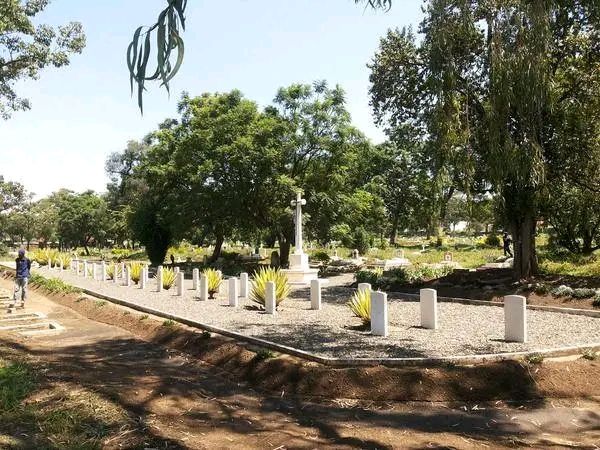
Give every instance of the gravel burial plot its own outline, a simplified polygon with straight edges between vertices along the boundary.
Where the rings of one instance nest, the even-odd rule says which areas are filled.
[[[334,287],[323,289],[323,308],[319,311],[310,311],[309,289],[295,289],[291,297],[281,304],[280,309],[275,316],[263,314],[252,301],[241,299],[239,308],[228,307],[227,298],[227,281],[223,283],[217,299],[203,302],[197,300],[190,278],[186,280],[186,290],[183,297],[177,297],[175,287],[157,294],[155,280],[151,279],[146,290],[142,291],[137,286],[127,287],[107,281],[103,282],[77,276],[72,272],[60,272],[43,268],[35,270],[45,276],[59,277],[70,284],[96,291],[107,295],[218,327],[329,357],[362,358],[389,357],[434,357],[522,351],[537,351],[568,346],[600,343],[600,318],[596,318],[541,311],[528,311],[528,343],[524,344],[504,342],[504,315],[501,307],[468,305],[453,303],[439,303],[439,329],[434,331],[419,328],[419,304],[390,296],[389,307],[390,335],[385,337],[372,336],[361,327],[362,322],[352,314],[345,304],[351,292],[349,289]]]

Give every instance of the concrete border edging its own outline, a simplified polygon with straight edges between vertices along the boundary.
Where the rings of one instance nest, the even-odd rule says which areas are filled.
[[[440,357],[422,358],[417,357],[401,358],[337,358],[321,356],[313,353],[254,337],[245,335],[176,315],[103,294],[77,285],[71,285],[86,294],[101,299],[148,314],[178,322],[191,327],[215,333],[282,353],[298,357],[310,361],[337,368],[384,366],[399,367],[421,366],[426,367],[456,364],[463,365],[469,365],[510,360],[522,359],[532,355],[541,355],[545,357],[555,357],[579,354],[585,351],[600,351],[600,342],[591,344],[570,346],[539,350],[488,354]],[[504,305],[500,302],[489,302],[477,300],[459,299],[482,305],[493,303],[493,306]],[[418,297],[418,294],[406,294],[406,295]],[[9,270],[12,276],[13,270]]]

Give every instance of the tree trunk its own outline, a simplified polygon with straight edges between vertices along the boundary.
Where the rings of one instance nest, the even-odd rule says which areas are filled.
[[[584,233],[583,238],[582,253],[585,255],[590,255],[594,250],[592,246],[593,241],[593,237],[591,233]]]
[[[224,243],[224,237],[222,233],[217,233],[216,238],[215,246],[214,250],[210,259],[213,263],[215,261],[220,257],[223,243]]]
[[[518,279],[528,278],[538,273],[538,263],[535,242],[536,220],[531,216],[526,216],[519,221],[515,221],[511,224],[513,240],[514,254],[514,266],[515,277]]]
[[[390,234],[390,244],[395,246],[396,242],[397,234],[399,222],[399,215],[398,211],[396,211],[393,218],[392,227]]]

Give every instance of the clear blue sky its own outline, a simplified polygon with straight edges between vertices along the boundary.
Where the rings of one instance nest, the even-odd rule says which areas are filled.
[[[348,106],[355,124],[374,141],[382,141],[382,133],[374,126],[368,104],[368,70],[365,66],[376,50],[380,37],[391,27],[410,25],[416,27],[421,18],[421,0],[395,0],[392,10],[386,13],[367,10],[349,0],[189,0],[185,38],[186,50],[184,65],[172,84],[172,96],[152,85],[145,99],[145,115],[141,117],[134,98],[130,97],[128,74],[125,63],[125,50],[136,25],[153,23],[165,0],[53,0],[40,17],[40,22],[56,25],[73,20],[82,21],[87,37],[87,45],[83,54],[73,57],[69,67],[44,71],[40,80],[20,83],[17,92],[32,101],[32,111],[16,113],[9,121],[0,121],[0,173],[10,180],[21,182],[39,198],[63,187],[79,191],[87,189],[103,191],[107,181],[104,171],[104,162],[109,153],[123,149],[128,140],[141,138],[167,117],[176,117],[176,103],[183,89],[195,96],[203,92],[226,91],[236,88],[263,106],[269,104],[279,87],[295,83],[325,79],[331,84],[339,84],[346,90]]]

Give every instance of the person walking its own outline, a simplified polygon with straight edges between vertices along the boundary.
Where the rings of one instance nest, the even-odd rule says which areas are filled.
[[[503,244],[504,256],[509,256],[507,257],[513,258],[513,254],[511,250],[511,246],[512,240],[508,232],[504,232],[503,237]]]
[[[25,250],[21,249],[18,252],[18,256],[15,261],[16,265],[16,273],[13,300],[12,308],[16,305],[18,292],[21,291],[21,307],[24,308],[27,295],[27,291],[28,281],[30,277],[31,262],[25,255]]]

